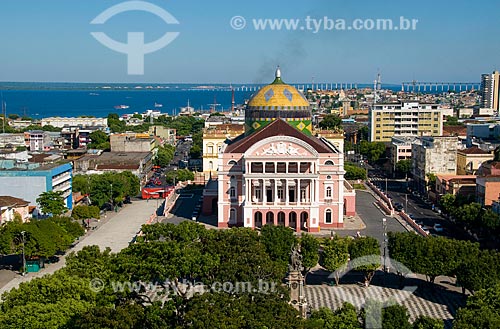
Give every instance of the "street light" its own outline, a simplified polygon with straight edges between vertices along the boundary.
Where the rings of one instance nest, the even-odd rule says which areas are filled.
[[[21,231],[22,239],[22,273],[23,277],[25,274],[26,267],[25,250],[25,231]]]
[[[383,229],[383,271],[385,272],[387,271],[386,262],[387,243],[387,223],[386,218],[384,218],[382,219]]]
[[[112,183],[110,184],[111,190],[111,201],[112,207],[114,205],[113,198],[113,184]]]

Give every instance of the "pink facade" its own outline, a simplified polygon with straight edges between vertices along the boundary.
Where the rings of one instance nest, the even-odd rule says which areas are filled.
[[[344,180],[344,171],[343,154],[326,140],[308,136],[298,131],[279,118],[266,127],[227,146],[219,158],[218,177],[218,227],[240,226],[256,228],[268,224],[291,227],[298,231],[318,232],[320,229],[343,228],[344,215],[351,216],[355,214],[355,193]],[[209,205],[204,204],[204,212],[208,211]]]

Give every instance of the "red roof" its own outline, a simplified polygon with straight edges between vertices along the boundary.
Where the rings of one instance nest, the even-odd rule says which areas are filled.
[[[332,153],[333,151],[326,145],[317,138],[308,136],[291,126],[285,121],[282,119],[277,119],[251,135],[236,139],[233,143],[229,144],[224,153],[244,153],[254,144],[266,138],[277,136],[288,136],[297,138],[309,144],[319,153]]]
[[[483,150],[476,146],[472,146],[474,147],[466,148],[468,149],[459,150],[460,153],[466,154],[470,154],[485,155],[491,154],[492,153]]]

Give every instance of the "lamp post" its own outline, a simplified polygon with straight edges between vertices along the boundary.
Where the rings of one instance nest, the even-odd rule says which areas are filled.
[[[25,249],[25,231],[21,231],[22,239],[22,274],[24,277],[26,268]]]
[[[113,184],[111,183],[110,185],[111,189],[111,193],[110,198],[111,196],[111,201],[112,207],[114,205],[113,198]]]
[[[384,218],[382,219],[383,229],[383,271],[386,272],[387,270],[386,262],[387,244],[387,223],[386,218]]]

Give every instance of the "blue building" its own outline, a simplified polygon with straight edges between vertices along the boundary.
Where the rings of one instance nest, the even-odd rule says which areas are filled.
[[[73,169],[71,163],[54,163],[41,165],[30,163],[17,163],[12,160],[0,160],[0,195],[6,195],[24,199],[30,202],[30,205],[37,206],[36,200],[41,193],[49,191],[62,191],[65,201],[67,209],[72,209],[72,173]]]

